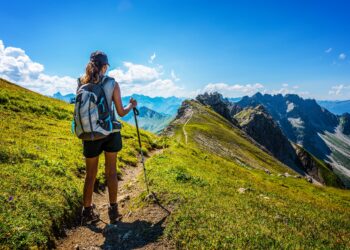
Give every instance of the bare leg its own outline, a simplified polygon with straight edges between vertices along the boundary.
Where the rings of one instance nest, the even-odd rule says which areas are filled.
[[[105,152],[105,171],[108,189],[109,195],[109,199],[110,203],[116,203],[117,201],[118,182],[117,175],[116,165],[117,161],[117,153],[115,152]]]
[[[98,169],[98,164],[99,156],[95,156],[97,157],[90,158],[86,158],[86,171],[87,171],[85,180],[83,196],[83,202],[84,207],[88,207],[92,205],[92,196],[97,173]]]

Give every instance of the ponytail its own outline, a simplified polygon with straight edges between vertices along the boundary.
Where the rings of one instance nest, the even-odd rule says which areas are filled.
[[[81,83],[83,84],[92,83],[97,83],[99,82],[101,78],[101,74],[100,73],[102,69],[102,65],[95,61],[90,61],[87,65],[86,67],[85,74],[81,79]]]

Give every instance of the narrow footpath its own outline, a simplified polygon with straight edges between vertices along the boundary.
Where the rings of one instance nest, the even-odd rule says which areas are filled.
[[[190,116],[186,122],[184,123],[183,127],[182,127],[185,138],[185,144],[187,144],[188,140],[187,131],[186,133],[185,127],[190,120],[191,120],[193,113],[192,109],[191,111]]]
[[[80,226],[66,231],[66,237],[57,241],[56,244],[58,249],[87,249],[85,250],[109,249],[175,249],[162,237],[165,226],[166,220],[169,213],[160,207],[158,204],[150,202],[144,207],[138,209],[133,199],[139,196],[145,189],[145,184],[143,178],[143,168],[140,159],[137,167],[128,167],[124,169],[122,180],[118,180],[118,205],[123,216],[121,220],[115,224],[109,224],[108,211],[108,191],[93,194],[93,201],[96,205],[99,212],[101,220],[94,225]],[[149,152],[149,158],[156,154],[162,153],[161,149]]]

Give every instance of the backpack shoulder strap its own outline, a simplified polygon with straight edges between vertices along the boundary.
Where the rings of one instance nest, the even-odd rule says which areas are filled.
[[[82,85],[80,78],[81,77],[77,78],[77,86],[76,93]]]
[[[105,75],[106,76],[103,76],[99,84],[100,86],[101,84],[101,87],[111,78],[109,77]]]

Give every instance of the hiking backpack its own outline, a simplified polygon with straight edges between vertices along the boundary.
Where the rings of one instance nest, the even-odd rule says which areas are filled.
[[[78,137],[83,140],[90,141],[101,139],[109,135],[113,130],[113,126],[111,114],[107,99],[102,85],[108,81],[108,77],[104,76],[98,84],[91,83],[83,84],[80,83],[80,79],[78,79],[78,88],[75,102],[74,115],[72,126],[72,132],[74,131]]]

